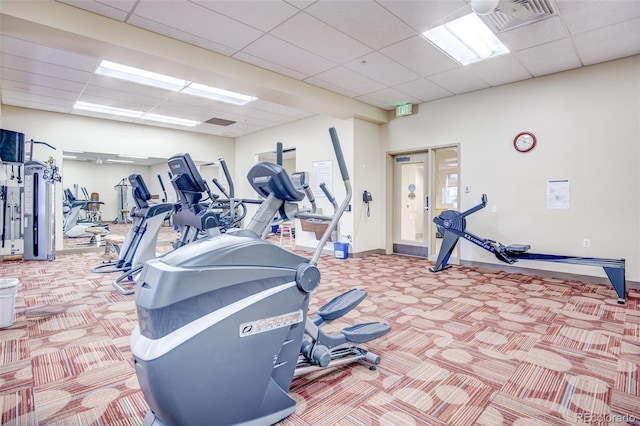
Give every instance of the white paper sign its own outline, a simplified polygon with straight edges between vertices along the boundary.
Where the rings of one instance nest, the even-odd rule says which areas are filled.
[[[332,192],[332,161],[328,160],[329,161],[318,161],[312,163],[312,168],[311,185],[312,191],[315,197],[326,197],[324,193],[320,188],[320,184],[324,182],[326,186],[330,193]]]
[[[570,209],[570,187],[569,180],[563,179],[565,180],[549,180],[547,184],[547,209]]]

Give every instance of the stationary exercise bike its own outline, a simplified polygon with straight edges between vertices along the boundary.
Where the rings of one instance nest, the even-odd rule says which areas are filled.
[[[349,327],[334,336],[321,329],[323,322],[335,319],[352,309],[364,296],[364,291],[350,291],[320,309],[318,320],[307,318],[310,295],[320,282],[320,272],[316,265],[325,244],[349,204],[352,192],[348,174],[335,129],[331,128],[330,133],[346,192],[345,198],[331,217],[296,210],[296,203],[303,199],[304,193],[296,188],[282,167],[271,163],[257,163],[247,175],[253,188],[265,199],[245,229],[231,229],[220,235],[199,240],[179,248],[160,258],[148,261],[141,275],[136,293],[138,324],[132,334],[131,347],[136,373],[149,408],[144,425],[270,425],[295,412],[295,400],[287,394],[293,376],[358,360],[375,366],[380,360],[379,356],[357,346],[388,333],[390,326],[376,322]],[[260,237],[277,213],[288,218],[317,218],[330,221],[311,259],[306,259]]]

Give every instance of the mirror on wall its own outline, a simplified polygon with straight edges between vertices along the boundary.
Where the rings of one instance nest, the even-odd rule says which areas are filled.
[[[291,174],[296,172],[296,148],[283,148],[282,159],[282,165],[287,172]],[[277,154],[275,150],[273,151],[265,152],[258,154],[257,158],[259,162],[264,161],[266,162],[277,163]]]

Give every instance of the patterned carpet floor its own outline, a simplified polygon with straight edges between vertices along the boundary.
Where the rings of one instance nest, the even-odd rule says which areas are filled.
[[[374,255],[362,258],[336,259],[331,256],[321,256],[322,285],[312,295],[310,313],[338,294],[354,287],[364,287],[370,294],[356,309],[329,326],[335,329],[360,322],[379,320],[390,324],[393,331],[365,346],[382,357],[375,372],[358,363],[295,378],[289,393],[297,402],[296,413],[281,422],[281,426],[356,425],[515,425],[640,424],[640,292],[631,289],[626,305],[618,305],[611,285],[593,284],[466,267],[453,267],[435,275],[427,271],[433,264],[424,259],[392,255]],[[105,253],[102,247],[83,253],[59,254],[55,261],[14,261],[0,263],[0,277],[19,278],[15,322],[11,327],[0,329],[0,425],[141,425],[147,408],[131,363],[130,334],[137,321],[133,296],[122,296],[111,287],[114,274],[93,274],[90,268],[115,255]],[[164,228],[159,251],[167,251],[174,232]]]

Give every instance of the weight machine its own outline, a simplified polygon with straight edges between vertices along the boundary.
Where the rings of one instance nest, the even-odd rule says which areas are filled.
[[[129,183],[127,178],[123,178],[114,188],[117,192],[118,202],[118,215],[113,222],[114,224],[123,223],[123,224],[132,223],[131,219],[130,219],[128,214],[129,210],[128,205],[128,197]]]

